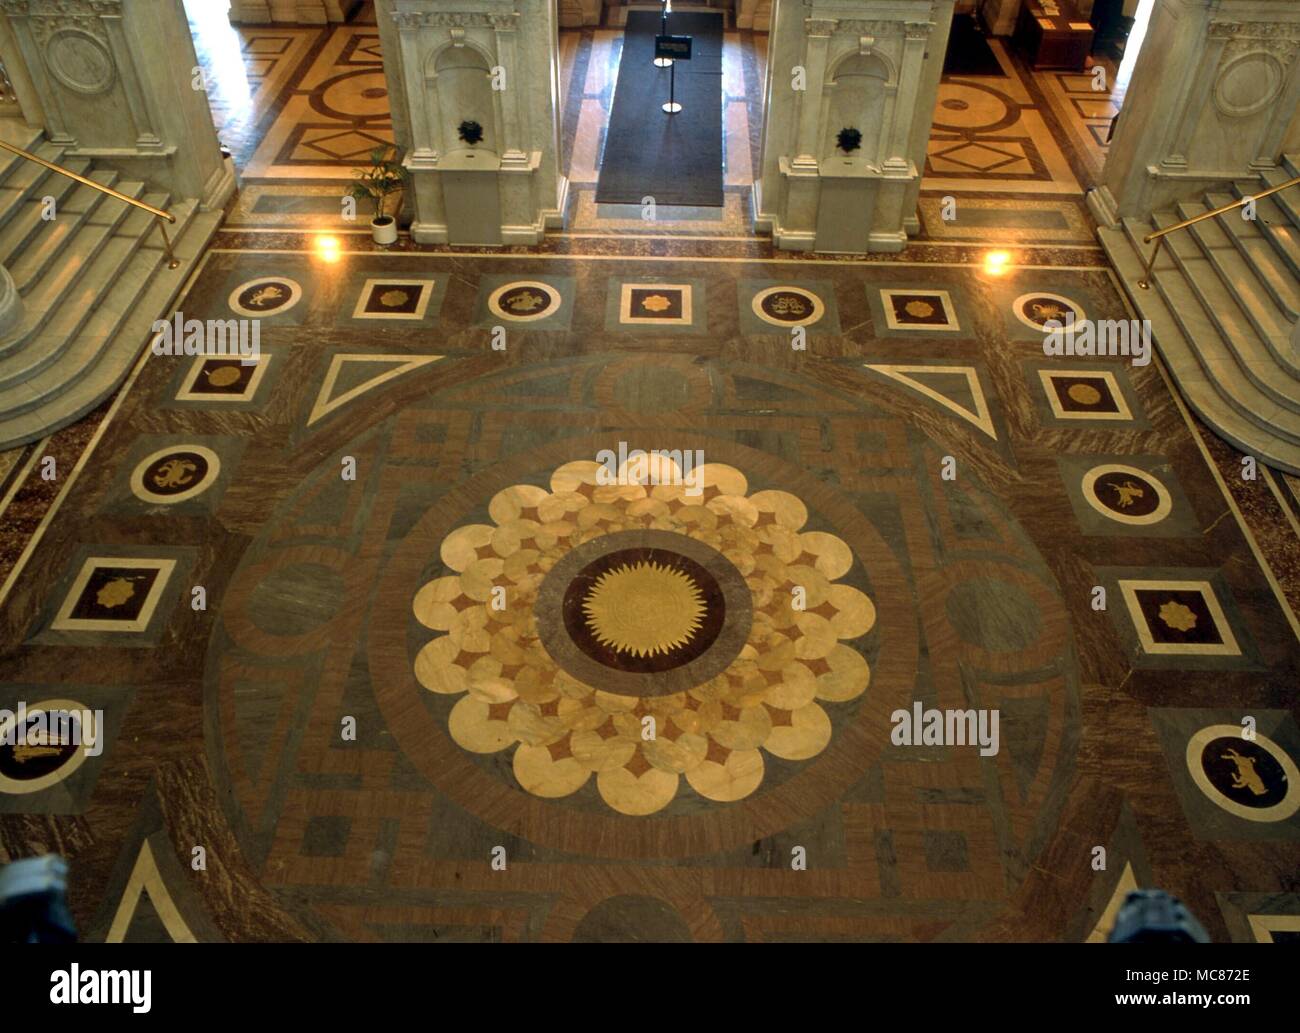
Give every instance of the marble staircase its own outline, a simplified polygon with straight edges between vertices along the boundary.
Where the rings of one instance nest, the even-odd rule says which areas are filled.
[[[153,321],[166,315],[216,229],[222,213],[201,211],[196,199],[178,200],[109,169],[72,157],[18,120],[0,118],[0,139],[138,200],[175,214],[177,222],[167,227],[179,267],[171,270],[153,215],[0,149],[0,263],[10,274],[22,299],[22,321],[0,339],[0,451],[40,438],[82,417],[115,391],[149,342]],[[57,218],[46,221],[41,214],[47,197],[55,198]]]
[[[1099,229],[1099,236],[1141,318],[1150,319],[1156,346],[1189,406],[1216,432],[1242,450],[1279,469],[1300,474],[1300,220],[1300,184],[1256,202],[1256,220],[1245,220],[1237,209],[1166,236],[1147,290],[1137,286],[1154,244],[1142,243],[1143,235],[1259,193],[1300,175],[1300,156],[1285,156],[1279,168],[1265,171],[1260,182],[1238,183],[1152,215],[1151,220],[1124,219],[1120,227]]]

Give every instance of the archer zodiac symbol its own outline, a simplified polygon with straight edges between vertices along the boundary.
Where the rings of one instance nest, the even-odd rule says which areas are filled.
[[[1232,749],[1228,749],[1221,755],[1221,759],[1231,760],[1237,769],[1231,776],[1233,789],[1248,789],[1256,796],[1264,795],[1267,791],[1265,784],[1255,769],[1255,758],[1242,756]]]
[[[1133,481],[1129,480],[1121,484],[1111,485],[1118,495],[1117,508],[1129,508],[1137,500],[1145,497],[1145,491]]]

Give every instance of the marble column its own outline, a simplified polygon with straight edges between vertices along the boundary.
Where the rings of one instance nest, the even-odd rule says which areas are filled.
[[[776,0],[769,40],[760,177],[755,186],[756,230],[771,233],[776,246],[785,249],[856,253],[902,250],[909,233],[919,230],[915,209],[954,0]],[[847,128],[861,131],[861,146],[846,153],[838,146],[838,132]]]
[[[1293,0],[1156,0],[1151,21],[1129,86],[1099,187],[1088,194],[1089,207],[1100,222],[1111,227],[1124,217],[1141,217],[1199,195],[1225,181],[1258,179],[1262,170],[1275,169],[1283,152],[1297,144],[1297,110],[1300,106],[1300,5]]]
[[[419,242],[504,245],[539,243],[548,229],[562,226],[568,183],[559,168],[559,84],[557,18],[554,0],[376,0],[396,134],[410,178],[407,199],[413,237]],[[469,143],[458,132],[464,121],[478,121],[484,133],[481,142]]]
[[[202,91],[196,54],[181,0],[155,0],[147,5],[116,0],[0,0],[6,33],[15,43],[13,54],[5,54],[6,66],[29,82],[39,102],[48,139],[64,147],[66,156],[87,158],[168,191],[174,199],[197,198],[205,208],[222,208],[235,189],[234,166],[222,156],[206,95]]]

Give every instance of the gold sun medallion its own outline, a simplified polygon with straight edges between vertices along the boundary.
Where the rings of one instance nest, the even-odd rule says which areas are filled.
[[[595,640],[610,648],[642,657],[665,653],[685,645],[700,628],[705,608],[701,592],[691,578],[681,571],[658,563],[642,561],[631,565],[622,565],[601,575],[586,596],[582,608]]]
[[[916,318],[927,318],[933,314],[935,310],[933,305],[927,302],[915,299],[905,304],[905,311],[910,315]]]
[[[219,366],[207,372],[206,377],[209,384],[215,387],[226,387],[234,385],[240,378],[240,371],[236,366]]]
[[[654,312],[662,312],[667,310],[671,305],[670,300],[662,295],[655,294],[645,298],[641,304],[643,309]]]
[[[96,595],[96,601],[99,606],[108,609],[115,608],[128,602],[135,595],[135,586],[130,579],[119,577],[105,583],[98,591]]]
[[[1192,630],[1197,624],[1197,616],[1190,608],[1183,604],[1174,600],[1169,600],[1162,605],[1159,611],[1159,617],[1168,627],[1185,632]]]
[[[1101,393],[1093,386],[1082,383],[1077,383],[1070,386],[1067,391],[1068,397],[1078,404],[1087,405],[1096,405],[1101,399]]]

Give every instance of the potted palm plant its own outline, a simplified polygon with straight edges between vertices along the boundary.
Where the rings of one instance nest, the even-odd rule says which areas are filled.
[[[373,203],[374,215],[371,223],[373,239],[379,245],[389,245],[397,241],[397,225],[395,217],[386,211],[387,198],[402,188],[406,178],[406,170],[396,159],[396,147],[378,147],[371,153],[371,167],[367,169],[354,169],[354,179],[350,195],[359,201],[368,199]]]

